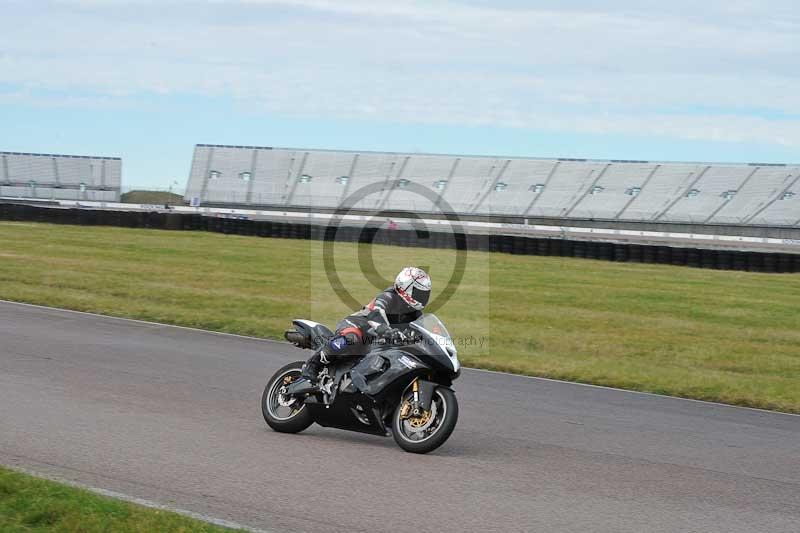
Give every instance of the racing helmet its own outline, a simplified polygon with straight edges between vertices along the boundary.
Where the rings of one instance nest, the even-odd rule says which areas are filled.
[[[411,307],[421,312],[429,301],[431,289],[431,280],[429,275],[422,269],[415,267],[404,267],[397,276],[395,280],[394,288],[397,294]]]

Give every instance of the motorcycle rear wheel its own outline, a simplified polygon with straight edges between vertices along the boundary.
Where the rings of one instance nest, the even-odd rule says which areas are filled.
[[[263,416],[267,424],[275,431],[285,433],[298,433],[306,429],[313,424],[313,417],[304,404],[281,405],[281,396],[280,392],[286,378],[296,379],[300,376],[303,362],[299,361],[286,365],[277,371],[268,382],[264,390],[261,403]]]
[[[421,427],[428,426],[424,429],[414,428],[414,423],[420,424],[419,420],[415,421],[411,418],[402,419],[401,412],[404,402],[409,398],[404,398],[398,405],[392,418],[392,432],[395,442],[407,452],[423,454],[431,452],[443,444],[448,439],[455,427],[458,419],[458,405],[456,397],[453,391],[446,387],[440,386],[435,389],[431,409],[428,413],[435,418],[431,421],[422,423]]]

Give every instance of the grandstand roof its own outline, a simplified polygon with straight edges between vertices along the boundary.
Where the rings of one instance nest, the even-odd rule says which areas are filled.
[[[59,154],[39,153],[18,152],[4,151],[0,151],[0,155],[19,155],[26,156],[49,157],[72,158],[87,159],[114,160],[121,161],[121,158],[117,157],[98,156],[76,155]]]
[[[465,154],[426,152],[383,151],[365,150],[356,150],[313,148],[243,145],[233,145],[198,143],[195,147],[207,147],[235,149],[262,150],[280,150],[310,152],[333,153],[368,154],[385,155],[420,156],[432,156],[504,159],[521,160],[566,161],[612,163],[641,163],[664,164],[699,164],[716,165],[788,167],[798,165],[799,163],[736,162],[704,161],[660,160],[607,159],[595,158],[579,158],[528,156],[517,156],[489,154]]]

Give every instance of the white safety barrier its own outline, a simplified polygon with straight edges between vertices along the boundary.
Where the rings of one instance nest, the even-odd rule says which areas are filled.
[[[645,231],[622,229],[520,224],[460,220],[456,223],[467,232],[525,236],[532,236],[649,244],[666,244],[676,246],[713,246],[724,248],[749,249],[763,251],[767,248],[785,252],[800,253],[800,239],[788,239],[692,233]],[[140,204],[59,200],[48,204],[66,208],[71,207],[118,210],[161,211],[221,217],[242,217],[266,220],[289,220],[324,225],[335,219],[342,224],[363,225],[371,221],[388,222],[389,218],[384,216],[377,218],[370,215],[341,215],[326,213],[219,208],[211,207],[170,206],[167,210],[163,204]],[[423,226],[433,232],[438,225],[445,232],[451,231],[452,222],[446,219],[424,219],[391,217],[398,227]],[[32,199],[18,198],[29,203]]]

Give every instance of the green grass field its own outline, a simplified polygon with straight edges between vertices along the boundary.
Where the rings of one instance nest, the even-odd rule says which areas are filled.
[[[0,532],[26,532],[49,531],[90,533],[111,532],[163,532],[186,533],[190,532],[219,533],[233,531],[173,513],[148,508],[95,494],[88,491],[41,479],[0,467]]]
[[[182,195],[165,191],[134,190],[122,194],[120,200],[123,203],[150,204],[157,204],[182,205],[184,202]]]
[[[669,266],[469,252],[463,281],[447,304],[437,312],[460,345],[460,355],[465,365],[800,413],[800,276],[705,270]],[[349,311],[331,289],[323,267],[321,242],[245,237],[199,232],[178,232],[0,222],[0,298],[278,339],[293,317],[307,317],[333,324]],[[364,303],[377,291],[362,275],[357,253],[372,252],[377,273],[387,278],[407,263],[428,266],[434,279],[434,299],[453,271],[455,251],[375,246],[373,250],[339,242],[335,248],[336,269],[344,284]]]

